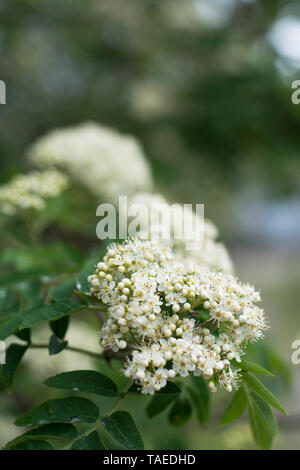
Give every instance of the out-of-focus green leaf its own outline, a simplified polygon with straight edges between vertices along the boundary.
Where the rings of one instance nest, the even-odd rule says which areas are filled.
[[[192,389],[189,387],[189,392],[195,407],[198,421],[202,424],[209,422],[210,410],[210,393],[208,388],[207,383],[201,376],[192,376],[191,379],[193,385]]]
[[[169,413],[168,418],[169,421],[172,425],[177,427],[182,426],[188,422],[191,417],[192,412],[192,408],[189,401],[184,395],[180,395],[180,396],[176,398],[176,400],[171,409]]]
[[[23,282],[19,284],[18,284],[17,288],[18,292],[22,298],[26,300],[26,307],[27,309],[36,307],[40,304],[42,299],[39,296],[41,290],[42,284],[40,280],[35,279],[29,282]]]
[[[32,270],[17,272],[11,273],[4,276],[0,277],[0,286],[6,286],[19,283],[25,281],[39,277],[43,274],[42,270],[34,270],[30,269]]]
[[[99,411],[96,405],[91,401],[84,398],[68,397],[67,398],[57,399],[47,401],[35,408],[29,411],[15,421],[16,426],[33,426],[51,423],[75,423],[80,422],[91,423],[96,421],[99,416]]]
[[[290,365],[283,359],[278,355],[276,351],[269,347],[266,347],[267,358],[269,365],[270,369],[271,369],[275,376],[280,377],[283,382],[285,386],[289,387],[291,383],[291,375],[292,377]]]
[[[4,287],[0,288],[0,315],[1,315],[6,312],[9,312],[14,303],[16,299],[16,292],[10,287]]]
[[[125,411],[117,411],[111,415],[103,418],[102,421],[103,425],[113,438],[119,442],[125,449],[132,450],[144,450],[144,444],[142,438],[138,429],[133,419],[129,413]]]
[[[116,396],[118,392],[116,386],[112,380],[106,376],[94,370],[79,370],[77,371],[65,372],[50,378],[44,381],[44,384],[50,387],[68,390],[78,391],[111,397],[112,396]]]
[[[78,263],[82,262],[82,255],[68,243],[69,244],[59,241],[53,241],[55,242],[41,244],[36,243],[25,246],[21,246],[6,250],[2,258],[2,263],[6,264],[9,266],[13,265],[15,269],[8,281],[10,283],[14,283],[31,279],[35,279],[45,275],[45,273],[51,274],[55,274],[77,267]]]
[[[146,408],[147,417],[152,418],[162,412],[173,402],[176,397],[176,394],[170,395],[157,395],[155,394],[151,399],[148,404]]]

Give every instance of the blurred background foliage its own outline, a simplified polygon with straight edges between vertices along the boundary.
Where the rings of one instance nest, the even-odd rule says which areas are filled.
[[[5,182],[15,173],[28,167],[25,157],[26,147],[38,137],[53,128],[73,125],[85,120],[94,120],[138,137],[143,144],[159,188],[173,200],[205,204],[206,216],[213,219],[230,249],[239,275],[262,289],[265,309],[269,315],[271,326],[266,343],[275,344],[276,352],[290,363],[292,341],[299,338],[300,222],[300,107],[291,103],[291,82],[300,78],[300,7],[298,1],[278,0],[63,0],[2,0],[0,4],[0,77],[7,84],[7,104],[0,107],[0,181]],[[147,446],[154,448],[254,448],[248,425],[244,421],[215,433],[217,416],[207,429],[201,430],[193,421],[182,433],[169,427],[159,416],[149,423],[139,413],[139,404],[132,403],[138,423],[143,425]],[[16,433],[11,420],[30,404],[49,396],[43,388],[38,385],[47,361],[48,367],[55,358],[47,359],[46,351],[43,362],[36,370],[37,378],[29,379],[30,359],[20,369],[16,388],[19,394],[0,399],[0,440],[3,444]],[[288,389],[289,377],[284,366],[278,385],[291,416],[280,420],[281,436],[275,442],[276,448],[300,448],[299,372],[296,366],[292,366],[292,387]],[[48,256],[47,269],[60,263],[78,263],[83,255],[57,242]],[[19,246],[17,268],[30,268],[31,258],[47,260],[37,248],[28,262],[28,255]],[[280,360],[264,353],[263,357],[280,370]],[[16,250],[4,248],[1,260],[7,262]],[[223,405],[225,397],[216,398],[216,416]],[[95,324],[85,338],[95,337]],[[89,238],[83,251],[88,252],[91,247]],[[161,434],[153,433],[153,424],[161,430]],[[80,249],[86,240],[80,237]]]

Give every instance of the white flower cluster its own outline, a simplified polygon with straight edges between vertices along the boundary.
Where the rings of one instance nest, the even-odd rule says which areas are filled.
[[[28,155],[31,162],[41,167],[53,165],[67,172],[73,179],[86,187],[90,192],[104,201],[115,203],[120,194],[129,195],[133,194],[137,191],[150,189],[152,185],[152,179],[150,169],[140,144],[134,138],[122,135],[113,130],[91,122],[87,122],[74,127],[53,131],[41,138],[29,148]]]
[[[98,297],[107,307],[108,318],[101,330],[101,345],[114,351],[123,350],[128,353],[128,360],[124,367],[124,374],[142,386],[142,393],[151,394],[165,386],[168,379],[172,379],[178,375],[184,377],[191,373],[209,379],[209,385],[212,391],[216,391],[216,385],[230,392],[238,383],[239,373],[230,366],[233,359],[240,360],[243,344],[248,341],[254,341],[262,337],[264,331],[267,327],[263,310],[255,304],[261,299],[259,293],[250,285],[241,283],[232,275],[211,270],[207,267],[190,268],[176,260],[169,246],[163,247],[155,241],[137,239],[111,245],[102,261],[98,263],[95,273],[87,277],[91,287],[91,294]]]
[[[58,196],[61,192],[65,190],[68,184],[68,178],[56,169],[50,169],[45,171],[40,171],[34,170],[27,174],[19,174],[13,177],[11,181],[0,187],[0,211],[9,215],[13,215],[20,210],[28,209],[43,210],[46,204],[46,199]]]
[[[143,238],[154,238],[163,241],[161,236],[164,231],[163,225],[170,220],[164,216],[164,212],[167,206],[171,214],[170,222],[171,222],[170,233],[175,255],[184,263],[208,266],[213,269],[228,273],[232,273],[233,269],[233,265],[225,246],[217,240],[219,233],[215,225],[208,219],[203,220],[190,209],[179,204],[170,205],[161,194],[139,193],[130,198],[130,204],[142,204],[156,214],[154,225],[152,218],[150,221],[150,226],[147,234],[141,231],[139,235]],[[181,232],[182,236],[180,239],[175,235]],[[203,231],[203,237],[196,231],[198,226],[198,232]],[[191,244],[195,249],[187,249]],[[194,238],[190,238],[191,233]]]

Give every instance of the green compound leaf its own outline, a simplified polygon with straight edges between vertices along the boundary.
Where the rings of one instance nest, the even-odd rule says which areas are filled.
[[[12,449],[17,445],[29,440],[57,439],[65,439],[72,440],[76,438],[78,434],[76,428],[72,424],[62,423],[55,423],[51,424],[48,424],[29,431],[6,444],[5,450]]]
[[[245,391],[243,387],[240,387],[233,395],[231,400],[225,410],[222,416],[220,424],[222,425],[226,425],[239,418],[244,412],[247,406],[247,396]]]
[[[11,344],[6,352],[6,364],[0,366],[3,382],[7,390],[10,391],[12,387],[13,383],[14,376],[18,366],[20,363],[26,351],[28,346],[25,346],[17,344]]]
[[[50,378],[44,381],[44,384],[50,387],[55,388],[84,392],[109,397],[115,396],[118,394],[117,387],[111,379],[101,373],[91,370],[79,370],[77,371],[65,372]]]
[[[162,412],[175,400],[176,396],[176,394],[170,395],[157,395],[155,394],[151,399],[148,404],[146,408],[146,413],[149,418],[152,418]]]
[[[172,407],[172,408],[168,416],[168,421],[169,419],[170,424],[177,427],[182,426],[187,423],[191,416],[192,412],[192,408],[187,398],[182,395],[180,395],[176,400]]]
[[[106,448],[100,438],[97,432],[95,431],[86,436],[79,439],[73,443],[71,449],[74,450],[106,450]]]
[[[109,416],[102,419],[102,423],[111,436],[122,445],[125,449],[132,450],[144,450],[144,444],[142,438],[138,429],[133,419],[129,413],[125,411],[118,411]]]
[[[274,437],[277,435],[277,424],[270,406],[254,392],[247,392],[248,405],[250,424],[253,436],[258,445],[264,449],[268,450],[271,448]]]
[[[258,364],[246,360],[242,360],[238,362],[234,360],[233,363],[241,369],[245,371],[251,372],[258,375],[272,376],[275,375]]]
[[[33,426],[56,422],[61,423],[73,423],[80,422],[91,423],[96,421],[99,416],[99,411],[96,405],[91,401],[84,398],[68,397],[67,398],[57,399],[47,401],[35,408],[29,411],[15,421],[16,426]]]
[[[273,393],[266,388],[265,385],[250,372],[245,372],[241,375],[243,375],[243,379],[258,395],[275,408],[284,414],[288,414],[284,408],[281,405],[278,400],[273,394]]]

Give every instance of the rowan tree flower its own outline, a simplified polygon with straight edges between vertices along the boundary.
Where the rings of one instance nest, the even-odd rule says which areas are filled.
[[[165,230],[164,223],[169,223],[169,219],[164,217],[164,211],[169,210],[171,215],[170,220],[170,240],[166,241],[167,245],[171,240],[174,250],[174,255],[183,263],[208,266],[214,269],[229,273],[233,272],[233,264],[226,248],[222,243],[217,240],[219,236],[219,232],[216,226],[210,220],[201,218],[191,209],[180,204],[170,204],[164,196],[160,194],[142,193],[136,193],[130,200],[130,204],[140,204],[145,206],[155,216],[150,219],[147,229],[147,233],[142,231],[138,234],[143,238],[154,238],[159,239],[163,244],[162,234]],[[176,236],[178,233],[182,233],[181,237]],[[190,245],[194,249],[188,249]]]
[[[65,171],[75,181],[79,182],[88,189],[91,193],[105,201],[115,203],[120,195],[131,195],[137,191],[150,189],[152,185],[152,178],[149,165],[146,159],[142,148],[136,139],[130,136],[120,134],[116,131],[92,122],[87,122],[77,126],[55,130],[42,137],[29,148],[28,155],[30,161],[40,167],[55,166]]]
[[[58,196],[61,192],[65,190],[68,184],[68,178],[58,170],[53,169],[43,171],[33,170],[27,174],[19,174],[13,177],[10,182],[0,187],[0,211],[11,216],[21,210],[30,209],[38,210],[39,211],[45,208],[47,199]]]
[[[124,374],[141,385],[142,393],[152,394],[164,387],[168,380],[177,376],[200,375],[209,380],[211,390],[215,392],[217,385],[229,392],[238,386],[239,372],[232,368],[232,360],[240,361],[244,345],[249,341],[255,341],[261,338],[267,326],[264,312],[257,304],[260,300],[260,295],[251,285],[242,283],[232,275],[213,270],[204,265],[188,266],[178,260],[171,247],[166,245],[162,246],[157,240],[144,240],[136,238],[120,244],[111,244],[103,260],[97,264],[95,273],[88,277],[91,294],[107,305],[108,317],[100,332],[101,346],[115,351],[124,350],[127,354],[127,360],[124,365]]]

